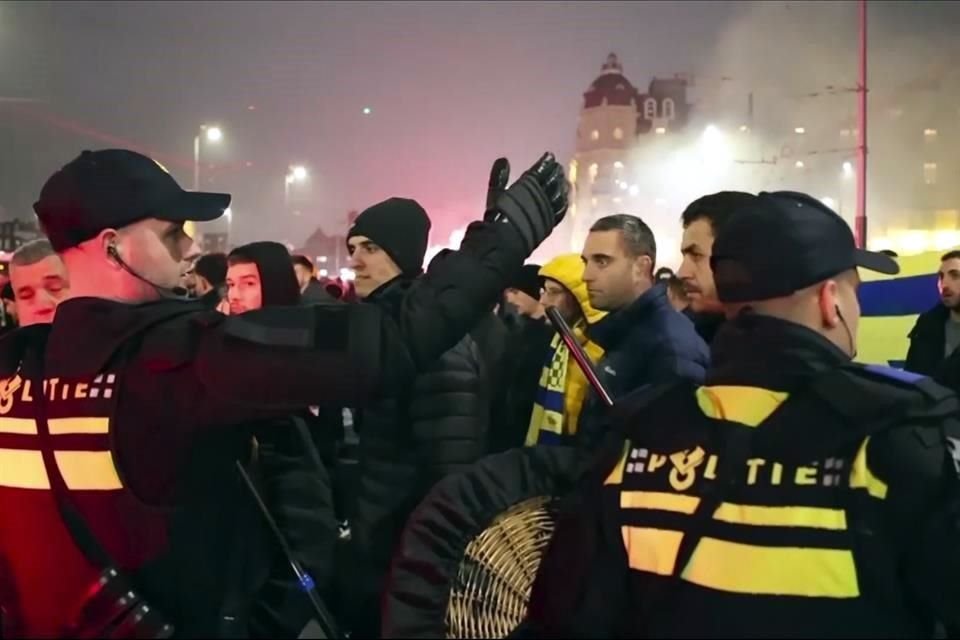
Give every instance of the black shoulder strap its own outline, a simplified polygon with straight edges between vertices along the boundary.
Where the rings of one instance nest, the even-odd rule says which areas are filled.
[[[35,394],[34,413],[41,445],[43,461],[46,471],[61,517],[76,545],[90,563],[103,570],[118,566],[93,533],[73,501],[69,490],[56,462],[54,452],[54,448],[46,414],[47,400],[46,394],[42,393],[44,373],[42,354],[35,354],[33,375],[29,377],[34,388],[40,390]]]

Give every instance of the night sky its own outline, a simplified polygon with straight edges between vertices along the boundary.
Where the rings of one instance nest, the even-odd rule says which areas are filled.
[[[509,157],[517,174],[548,148],[566,161],[572,152],[581,97],[610,51],[618,52],[627,76],[642,89],[653,75],[697,71],[706,77],[728,75],[762,84],[849,81],[855,77],[855,3],[761,3],[686,2],[572,3],[496,2],[474,3],[0,2],[0,203],[8,217],[26,217],[45,177],[85,148],[128,146],[156,155],[187,188],[192,180],[192,140],[201,122],[221,124],[225,137],[221,145],[206,150],[205,188],[234,192],[234,231],[239,241],[267,238],[299,244],[318,223],[334,231],[349,211],[394,195],[418,198],[435,219],[434,241],[443,241],[452,229],[480,214],[490,162],[500,154]],[[873,3],[880,48],[901,36],[925,48],[917,55],[935,58],[946,54],[929,42],[950,42],[960,16],[958,3]],[[299,218],[283,211],[283,180],[288,165],[301,162],[311,170],[310,196]],[[816,51],[805,73],[791,73],[798,63],[797,43]],[[759,12],[766,22],[756,28],[752,21]],[[912,54],[900,46],[899,59]]]

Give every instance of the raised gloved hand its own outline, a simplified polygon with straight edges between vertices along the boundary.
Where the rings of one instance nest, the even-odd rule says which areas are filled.
[[[505,191],[498,196],[490,216],[484,216],[488,220],[509,222],[516,228],[520,235],[528,255],[538,246],[562,220],[567,210],[568,185],[563,168],[556,160],[552,153],[548,152]],[[495,176],[491,173],[491,188]],[[496,171],[499,162],[493,166]],[[498,173],[498,180],[502,174]]]
[[[496,216],[496,202],[506,189],[509,182],[510,168],[509,162],[507,158],[501,157],[496,160],[491,169],[486,199],[486,207],[484,217],[484,221],[493,221]]]

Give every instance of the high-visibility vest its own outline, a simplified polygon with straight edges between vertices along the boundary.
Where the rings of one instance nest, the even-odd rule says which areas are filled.
[[[0,565],[8,574],[0,580],[0,597],[5,612],[7,632],[18,637],[61,637],[68,634],[103,567],[94,567],[77,546],[61,518],[43,454],[48,453],[73,501],[95,537],[121,570],[134,571],[166,547],[166,530],[164,514],[141,504],[124,485],[112,452],[112,420],[118,398],[119,372],[107,372],[85,379],[48,378],[40,385],[19,374],[0,381]],[[46,397],[47,434],[35,416],[37,400]]]

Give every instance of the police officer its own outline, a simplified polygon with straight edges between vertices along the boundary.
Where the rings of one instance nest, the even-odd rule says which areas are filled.
[[[184,191],[158,163],[130,150],[85,151],[47,180],[34,210],[73,279],[72,299],[61,304],[54,325],[25,328],[0,342],[0,569],[0,604],[6,636],[161,637],[175,631],[182,636],[209,636],[217,632],[218,593],[226,588],[203,550],[217,547],[216,535],[185,540],[182,505],[191,499],[193,482],[233,474],[237,443],[248,443],[248,436],[231,438],[230,425],[279,416],[311,405],[362,406],[379,394],[401,391],[403,381],[456,343],[495,300],[513,272],[564,215],[567,189],[562,169],[548,153],[498,198],[496,209],[470,227],[460,250],[437,262],[392,318],[367,305],[269,308],[229,318],[175,295],[182,273],[197,251],[183,223],[217,219],[230,203],[229,195]],[[205,468],[203,455],[219,448],[228,450]]]
[[[717,238],[711,261],[719,297],[729,318],[713,343],[713,362],[703,386],[681,385],[641,393],[622,402],[614,420],[621,434],[560,523],[534,588],[529,629],[547,636],[640,637],[930,637],[937,623],[960,627],[957,572],[960,561],[960,507],[958,398],[930,381],[899,371],[853,363],[858,319],[858,267],[894,274],[899,270],[892,258],[856,249],[850,229],[838,215],[810,196],[791,192],[763,193],[739,210]]]

